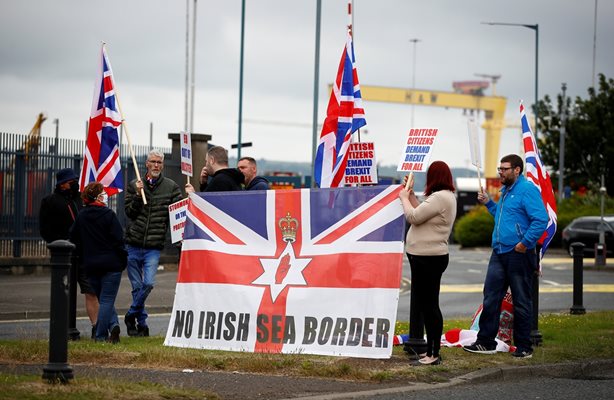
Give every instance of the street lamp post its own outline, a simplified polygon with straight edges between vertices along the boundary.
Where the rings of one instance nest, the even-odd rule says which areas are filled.
[[[514,26],[527,28],[533,30],[535,33],[535,93],[534,114],[535,118],[534,135],[537,144],[538,138],[539,120],[538,101],[538,80],[539,28],[538,24],[505,23],[501,22],[482,22],[482,24],[497,26]],[[542,335],[538,328],[539,295],[539,278],[538,274],[533,274],[533,283],[532,298],[533,302],[532,317],[532,326],[530,335],[533,343],[536,346],[542,343]],[[540,262],[538,251],[537,258],[537,262]]]
[[[538,96],[538,62],[539,46],[538,48],[539,40],[539,24],[527,24],[513,23],[491,22],[482,22],[482,24],[490,25],[509,26],[513,26],[524,27],[535,31],[535,106],[534,108],[535,120],[534,133],[536,142],[538,138],[539,121],[538,114],[538,110],[537,106],[539,97]]]
[[[415,82],[416,60],[416,48],[417,42],[420,42],[421,40],[417,38],[413,38],[409,40],[413,45],[413,59],[412,64],[413,62],[412,71],[412,90],[415,90]],[[411,113],[411,126],[413,129],[414,125],[414,110],[415,106],[416,105],[412,104]]]
[[[566,83],[562,83],[562,103],[560,120],[561,120],[560,136],[559,145],[559,171],[558,184],[559,198],[560,200],[564,199],[564,175],[565,153],[566,117],[567,117],[566,112]]]

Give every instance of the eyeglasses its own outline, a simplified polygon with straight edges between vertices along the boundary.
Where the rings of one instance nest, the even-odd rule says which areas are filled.
[[[503,172],[514,168],[512,167],[498,167],[497,170],[499,172]]]
[[[147,162],[154,164],[160,165],[163,164],[163,161],[153,160],[147,160]]]

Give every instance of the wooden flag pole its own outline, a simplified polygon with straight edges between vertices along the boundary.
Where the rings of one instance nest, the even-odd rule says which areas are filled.
[[[130,152],[133,164],[134,169],[136,174],[137,180],[141,180],[140,174],[136,160],[127,126],[124,119],[119,99],[118,88],[115,85],[114,91],[117,104],[121,119],[121,123],[124,129],[123,130],[125,134]],[[141,194],[144,204],[147,204],[146,196],[145,195],[144,190],[141,190]],[[104,41],[102,44],[104,49],[106,44]]]
[[[407,180],[405,186],[405,190],[409,190],[413,189],[414,179],[414,175],[411,171],[407,178]]]

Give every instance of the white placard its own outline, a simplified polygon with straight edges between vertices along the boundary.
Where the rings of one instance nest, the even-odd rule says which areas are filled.
[[[351,143],[349,149],[347,164],[345,171],[344,180],[344,185],[361,184],[378,184],[377,166],[374,148],[374,143],[370,142],[361,142],[359,143]]]
[[[174,243],[181,241],[183,238],[183,233],[185,225],[187,208],[189,199],[187,198],[179,201],[170,205],[169,206],[169,218],[170,224],[171,242]]]
[[[479,169],[481,166],[481,156],[479,140],[478,128],[474,118],[469,118],[468,123],[468,130],[470,150],[471,159],[471,163]]]
[[[413,128],[409,130],[408,135],[405,139],[403,145],[403,151],[398,166],[397,171],[402,172],[423,172],[427,170],[435,139],[438,133],[438,128],[433,128],[415,129]]]
[[[189,132],[185,132],[181,131],[180,134],[180,140],[181,148],[180,146],[181,156],[181,168],[182,174],[186,175],[191,177],[193,175],[192,158],[191,135]]]

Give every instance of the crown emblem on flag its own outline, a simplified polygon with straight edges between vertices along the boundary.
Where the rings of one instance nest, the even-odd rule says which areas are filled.
[[[287,242],[294,242],[296,239],[296,233],[298,229],[299,223],[297,219],[291,217],[289,211],[286,216],[279,219],[278,224],[281,230],[282,234],[282,239]]]

